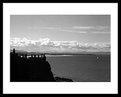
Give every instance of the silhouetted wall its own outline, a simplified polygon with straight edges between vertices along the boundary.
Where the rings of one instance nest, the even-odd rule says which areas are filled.
[[[46,61],[46,57],[44,53],[40,58],[39,55],[31,55],[31,57],[29,58],[27,58],[27,54],[22,55],[22,57],[20,56],[16,53],[15,54],[15,50],[12,50],[14,51],[10,53],[10,80],[13,81],[18,81],[22,82],[20,81],[26,82],[27,80],[27,82],[31,81],[34,82],[32,81],[37,82],[35,81],[40,82],[48,82],[55,81],[54,76],[53,78],[53,73],[52,73],[50,65],[48,61]]]

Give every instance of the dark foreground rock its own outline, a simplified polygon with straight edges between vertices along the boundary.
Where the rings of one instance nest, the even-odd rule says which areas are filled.
[[[56,82],[73,82],[73,80],[71,79],[58,77],[55,77]]]

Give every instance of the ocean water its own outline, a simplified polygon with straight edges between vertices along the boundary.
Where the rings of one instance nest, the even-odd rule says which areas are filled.
[[[52,71],[54,75],[55,76],[67,78],[71,79],[76,82],[109,82],[110,80],[110,55],[106,55],[102,54],[94,55],[83,54],[81,55],[67,55],[61,56],[63,55],[53,56],[47,56],[47,61],[50,63]]]

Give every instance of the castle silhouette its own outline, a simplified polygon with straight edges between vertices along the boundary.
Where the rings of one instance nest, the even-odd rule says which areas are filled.
[[[13,52],[10,53],[10,81],[13,82],[54,82],[55,80],[53,76],[53,73],[52,73],[50,65],[48,61],[46,61],[46,57],[45,54],[35,55],[37,54],[31,54],[28,58],[28,55],[26,54],[22,54],[16,53],[16,51],[17,50],[13,49]]]

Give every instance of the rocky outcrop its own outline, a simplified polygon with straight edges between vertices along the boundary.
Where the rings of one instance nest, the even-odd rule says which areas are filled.
[[[73,82],[73,80],[71,79],[59,77],[55,77],[56,82]]]

